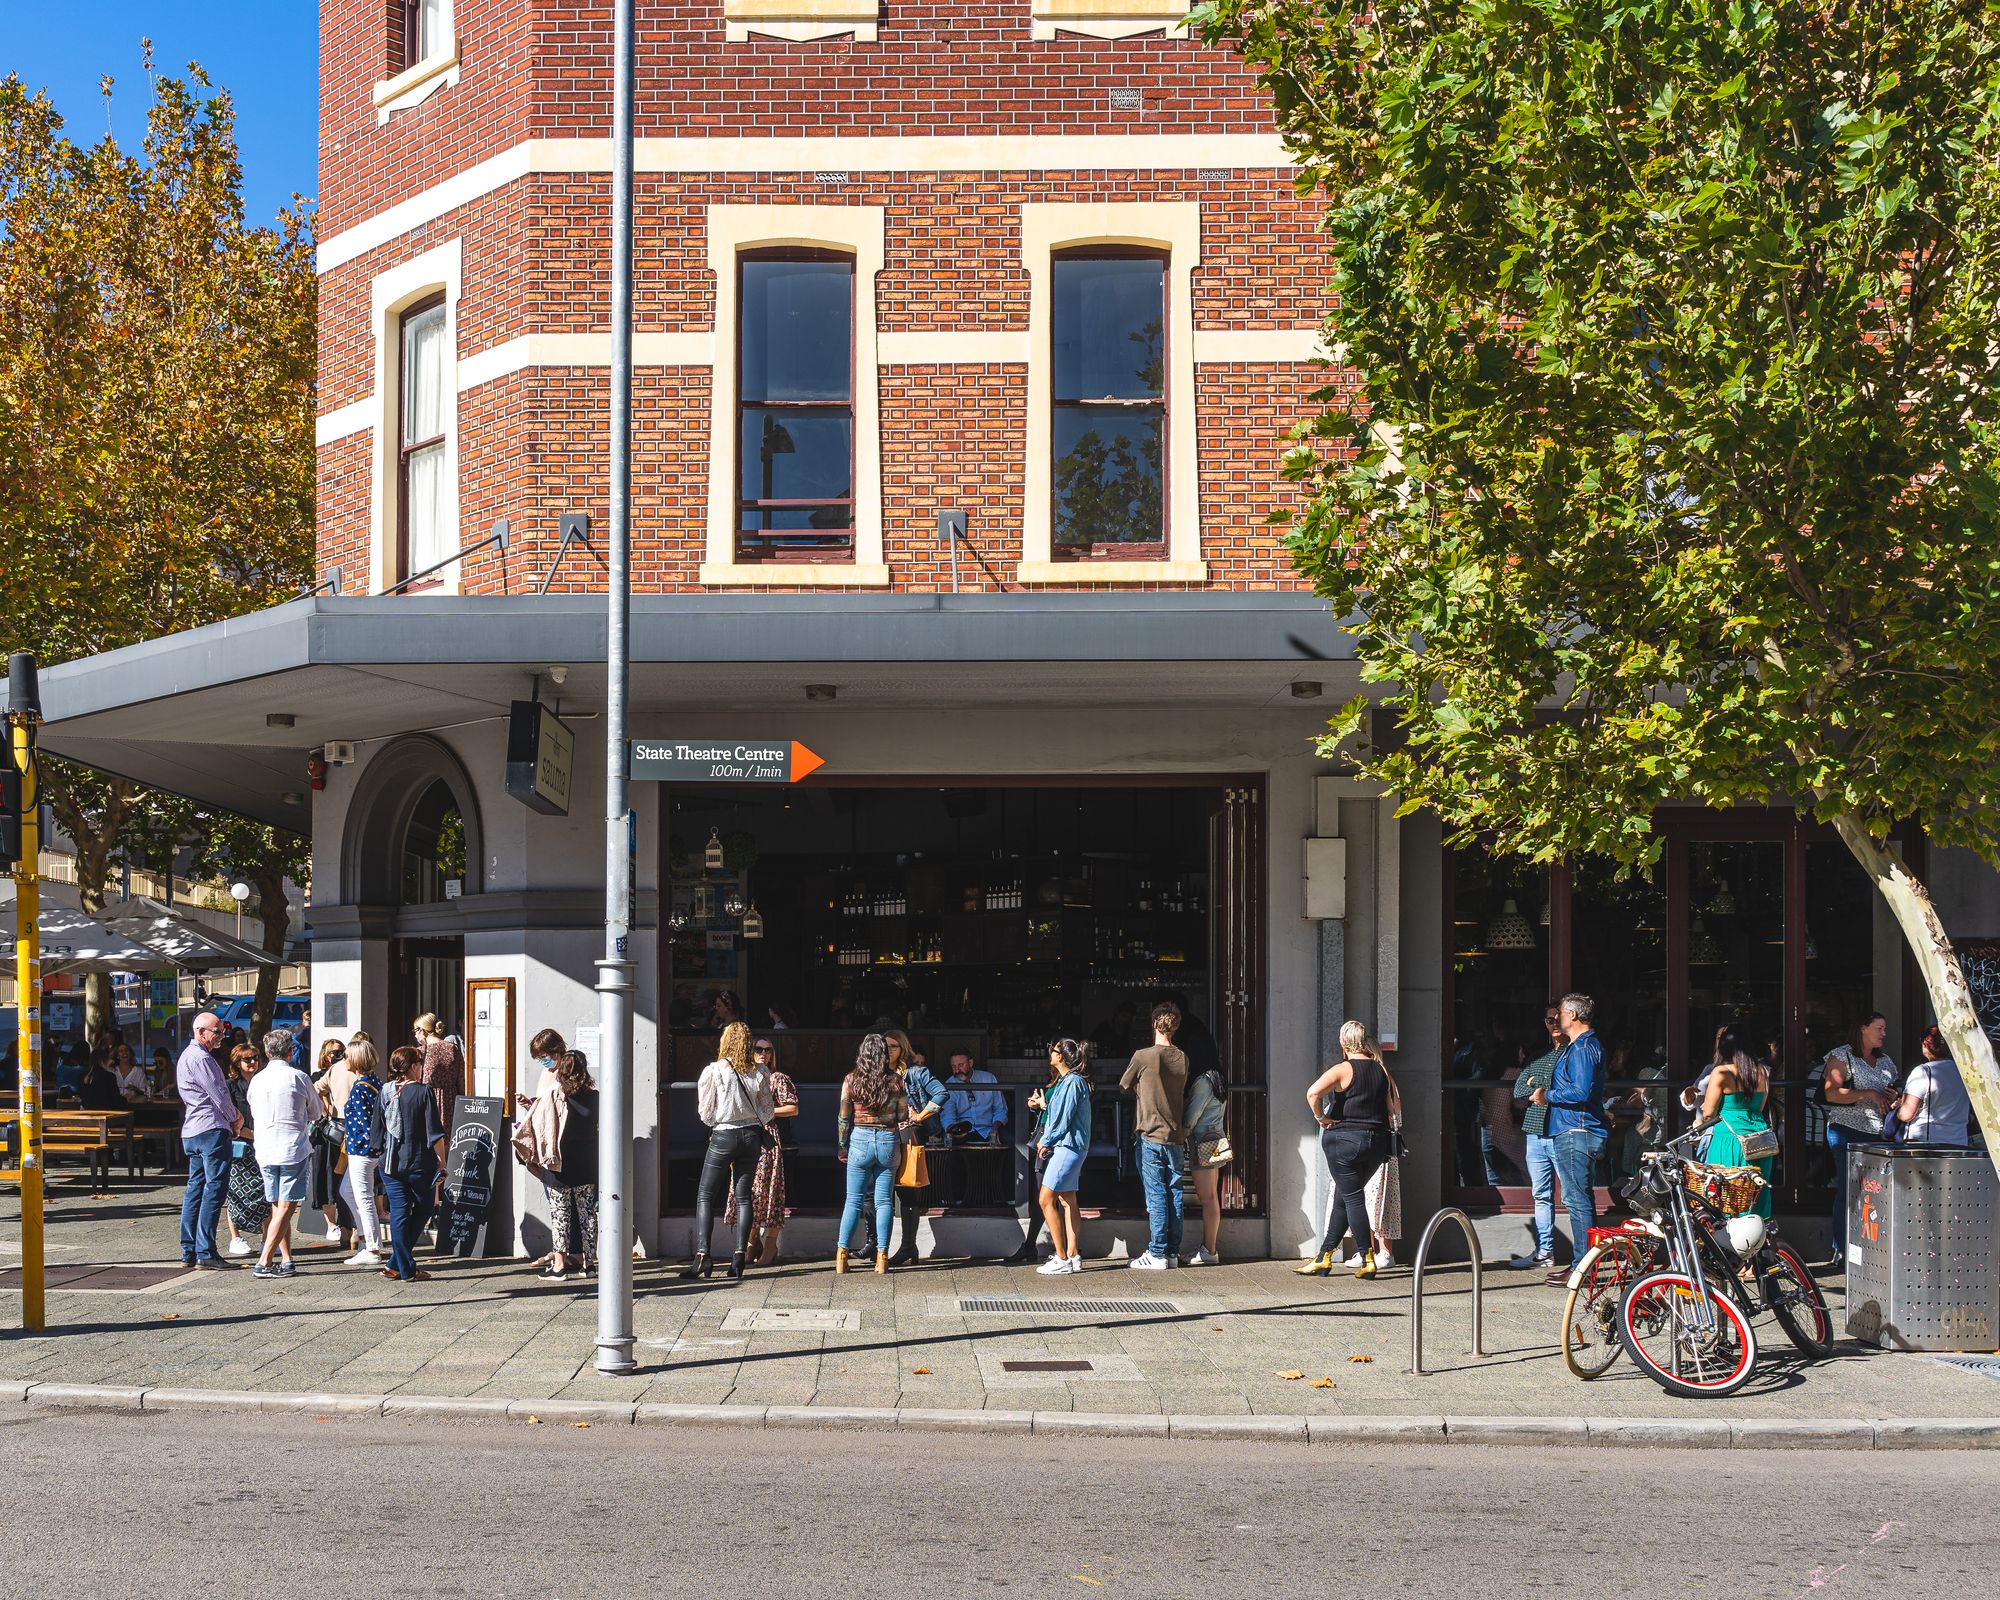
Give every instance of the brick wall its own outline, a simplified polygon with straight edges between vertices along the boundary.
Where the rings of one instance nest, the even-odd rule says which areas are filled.
[[[641,136],[1269,132],[1234,61],[1179,39],[1030,41],[1028,3],[884,4],[880,43],[723,42],[719,0],[641,1]],[[836,204],[886,207],[886,266],[877,283],[877,322],[884,333],[1025,328],[1029,283],[1021,261],[1019,207],[1057,200],[1200,200],[1203,256],[1193,280],[1195,328],[1209,332],[1309,328],[1324,309],[1330,266],[1314,226],[1318,208],[1295,197],[1287,172],[866,173],[826,185],[810,174],[641,174],[637,186],[635,327],[642,333],[707,333],[715,316],[705,223],[710,204]],[[329,0],[323,9],[323,239],[525,140],[608,134],[610,8],[539,0],[457,0],[463,79],[378,127],[372,94],[383,60],[377,0]],[[322,280],[321,411],[369,400],[376,356],[368,312],[374,275],[455,237],[464,251],[457,351],[461,362],[525,334],[601,331],[608,325],[609,179],[602,173],[557,171],[522,176],[328,269]],[[934,527],[938,508],[966,507],[985,566],[961,552],[961,588],[1017,587],[1027,369],[995,365],[885,365],[881,368],[883,548],[895,587],[931,591],[951,582]],[[604,511],[608,375],[599,367],[517,371],[459,396],[460,525],[476,532],[506,514],[519,541],[503,560],[477,557],[463,577],[469,591],[537,588],[553,556],[560,510]],[[1297,581],[1265,515],[1291,498],[1277,471],[1284,433],[1329,375],[1310,364],[1229,361],[1196,368],[1204,557],[1216,588],[1292,587]],[[635,391],[634,581],[643,589],[694,587],[703,552],[707,497],[708,369],[642,368]],[[367,433],[334,439],[320,452],[320,563],[366,571],[371,480]],[[555,589],[601,588],[595,559],[573,551]],[[1110,110],[1111,85],[1144,89],[1143,112]]]

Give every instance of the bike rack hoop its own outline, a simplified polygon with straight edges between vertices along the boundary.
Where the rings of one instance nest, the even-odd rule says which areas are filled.
[[[1470,1218],[1461,1208],[1447,1207],[1438,1211],[1425,1228],[1414,1259],[1410,1375],[1427,1376],[1423,1364],[1423,1285],[1428,1256],[1435,1237],[1445,1221],[1456,1221],[1466,1241],[1472,1269],[1472,1300],[1471,1355],[1483,1358],[1483,1280],[1480,1244]]]

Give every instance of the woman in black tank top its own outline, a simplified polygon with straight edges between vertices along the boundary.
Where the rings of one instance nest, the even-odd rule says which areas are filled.
[[[1354,1275],[1368,1279],[1376,1275],[1366,1200],[1366,1185],[1388,1157],[1390,1119],[1400,1114],[1399,1095],[1365,1026],[1350,1020],[1341,1029],[1340,1042],[1346,1058],[1323,1073],[1307,1090],[1307,1102],[1321,1128],[1321,1144],[1334,1183],[1334,1198],[1320,1254],[1298,1270],[1303,1275],[1324,1275],[1332,1269],[1342,1234],[1351,1232],[1361,1260]]]

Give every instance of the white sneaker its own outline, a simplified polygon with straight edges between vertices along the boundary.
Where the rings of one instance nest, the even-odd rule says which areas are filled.
[[[339,1245],[342,1241],[342,1232],[337,1226],[328,1226],[324,1236],[327,1243]]]
[[[232,1257],[246,1257],[253,1253],[251,1245],[246,1241],[239,1237],[231,1239],[227,1247],[227,1254]]]
[[[1204,1247],[1198,1247],[1193,1253],[1182,1260],[1182,1266],[1195,1267],[1219,1264],[1219,1255],[1210,1252]]]
[[[1128,1267],[1133,1270],[1166,1270],[1172,1263],[1155,1255],[1149,1249],[1128,1262]]]
[[[1350,1270],[1358,1268],[1364,1263],[1364,1255],[1358,1253],[1346,1259],[1343,1265]]]
[[[386,1260],[385,1256],[371,1249],[364,1247],[345,1260],[344,1264],[357,1266],[380,1265]]]
[[[1376,1250],[1374,1257],[1376,1267],[1382,1271],[1391,1268],[1396,1264],[1392,1251],[1386,1248]]]
[[[1065,1273],[1080,1273],[1083,1269],[1082,1262],[1080,1256],[1075,1256],[1068,1259],[1064,1269]]]
[[[1035,1268],[1039,1275],[1058,1275],[1071,1270],[1068,1259],[1057,1256],[1052,1256]]]

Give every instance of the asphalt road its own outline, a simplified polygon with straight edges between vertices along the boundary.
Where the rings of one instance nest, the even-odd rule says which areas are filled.
[[[441,1423],[315,1421],[307,1417],[53,1412],[8,1406],[0,1421],[0,1596],[69,1597],[177,1593],[274,1599],[332,1595],[606,1600],[625,1596],[865,1598],[1009,1595],[1497,1597],[1588,1593],[1873,1600],[1992,1594],[2000,1577],[2000,1454],[1546,1450],[1429,1446],[1348,1449],[1227,1443]]]

